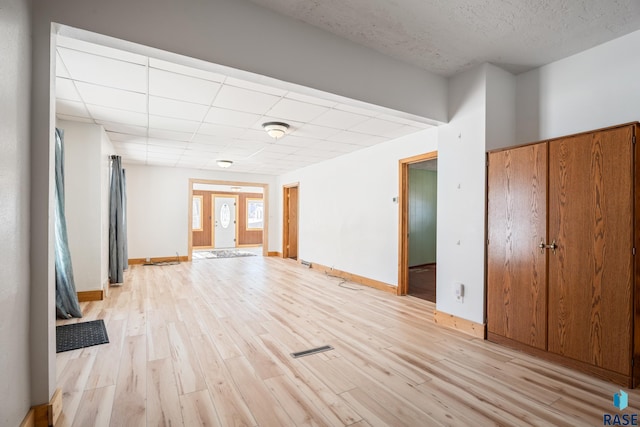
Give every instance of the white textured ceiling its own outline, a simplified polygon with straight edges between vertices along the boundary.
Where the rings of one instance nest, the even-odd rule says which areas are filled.
[[[253,2],[298,19],[398,59],[442,75],[448,76],[477,64],[490,62],[517,73],[549,63],[631,32],[640,29],[640,2],[635,0],[253,0]]]
[[[235,162],[228,171],[277,175],[422,130],[430,126],[357,101],[340,102],[328,95],[324,98],[254,83],[200,68],[194,68],[58,35],[56,51],[56,114],[59,119],[99,124],[104,127],[118,154],[128,163],[201,169],[219,169],[215,160],[223,159]],[[263,122],[280,121],[290,124],[290,128],[286,135],[277,141],[268,136],[262,128]]]

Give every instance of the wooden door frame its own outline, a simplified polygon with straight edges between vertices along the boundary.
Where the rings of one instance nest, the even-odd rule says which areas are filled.
[[[260,187],[263,189],[264,209],[264,218],[262,242],[263,256],[268,256],[268,246],[269,192],[269,184],[263,183],[212,180],[190,178],[188,184],[188,215],[187,219],[188,229],[188,260],[192,261],[193,245],[192,220],[192,206],[193,190],[194,184],[222,185],[226,186],[255,187]],[[213,240],[211,244],[216,244]]]
[[[408,278],[409,274],[408,259],[409,254],[408,243],[408,207],[409,165],[435,159],[439,156],[437,151],[433,151],[426,153],[399,160],[399,194],[398,198],[399,212],[399,224],[398,228],[399,232],[398,251],[398,278],[397,295],[406,295],[408,290]]]
[[[299,208],[299,192],[300,188],[299,182],[295,182],[297,183],[292,183],[283,185],[283,227],[282,250],[282,258],[289,258],[289,249],[286,244],[289,238],[289,229],[288,225],[289,217],[289,211],[287,201],[287,195],[291,188],[297,188],[298,192],[298,210]],[[298,234],[298,244],[299,242],[299,232]],[[299,214],[297,217],[299,218]]]
[[[212,245],[214,249],[216,249],[215,240],[215,198],[232,198],[235,200],[234,219],[235,230],[234,235],[234,248],[237,248],[239,243],[239,221],[238,223],[239,215],[239,196],[236,194],[223,194],[214,192],[211,196],[211,206],[212,214],[211,218],[212,236]]]

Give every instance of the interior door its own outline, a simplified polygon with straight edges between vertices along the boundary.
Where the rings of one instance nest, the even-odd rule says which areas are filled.
[[[546,241],[546,211],[547,143],[541,143],[489,154],[487,220],[488,224],[487,271],[487,326],[489,334],[496,334],[541,349],[546,349],[547,320],[546,253],[538,247],[541,241]]]
[[[288,258],[297,259],[298,255],[298,186],[293,186],[291,187],[284,187],[283,195],[284,197],[284,222],[283,245],[283,257]]]
[[[560,139],[550,143],[549,160],[549,237],[557,246],[555,253],[549,250],[549,351],[625,374],[630,374],[632,303],[632,220],[633,216],[632,191],[633,163],[632,126]]]
[[[214,215],[213,221],[214,223],[214,245],[215,249],[232,248],[236,248],[237,230],[237,215],[236,217],[237,199],[235,196],[223,196],[213,195]]]

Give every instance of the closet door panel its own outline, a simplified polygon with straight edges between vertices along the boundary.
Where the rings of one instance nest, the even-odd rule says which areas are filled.
[[[539,349],[546,349],[547,334],[546,287],[546,254],[538,248],[541,241],[546,241],[546,205],[547,143],[542,143],[489,154],[487,216],[488,220],[487,279],[487,324],[488,332],[509,338]]]
[[[555,240],[557,247],[555,254],[549,250],[549,299],[548,350],[581,361],[624,374],[630,374],[631,346],[633,210],[632,197],[632,127],[624,127],[555,140],[549,144],[549,240]]]

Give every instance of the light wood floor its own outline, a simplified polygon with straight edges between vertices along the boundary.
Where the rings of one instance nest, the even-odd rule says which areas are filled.
[[[84,321],[102,318],[106,323],[111,343],[56,355],[58,385],[63,391],[63,415],[60,425],[87,426],[308,426],[369,426],[602,425],[603,412],[619,414],[611,399],[618,386],[435,325],[432,321],[433,304],[417,298],[396,296],[356,285],[345,284],[290,261],[273,258],[251,257],[195,261],[174,266],[132,266],[123,288],[112,288],[106,301],[83,303]],[[329,343],[336,350],[296,359],[289,353]],[[629,391],[630,412],[639,412],[640,392]]]

